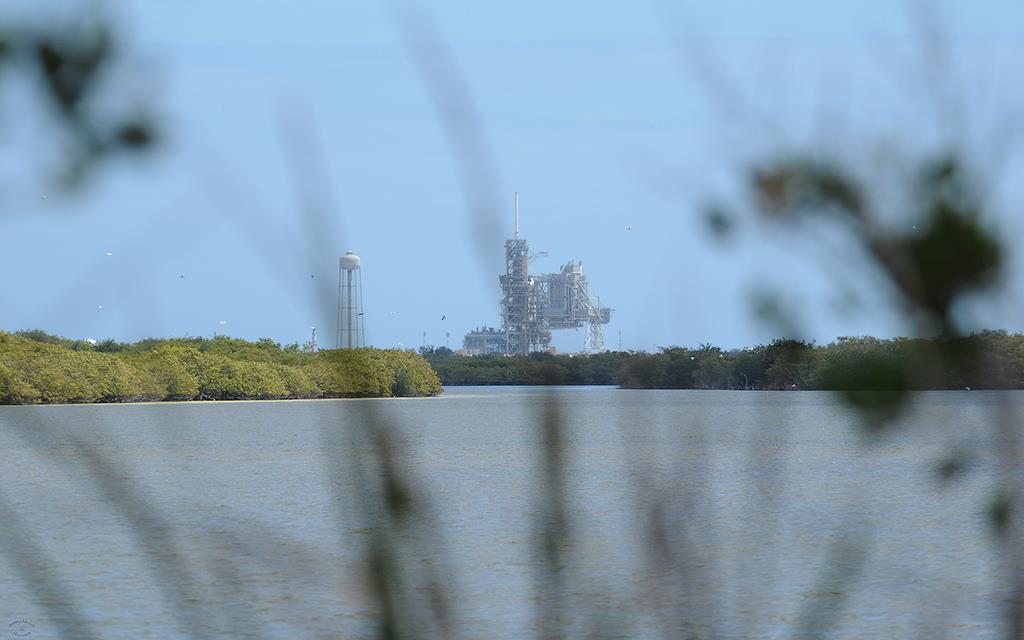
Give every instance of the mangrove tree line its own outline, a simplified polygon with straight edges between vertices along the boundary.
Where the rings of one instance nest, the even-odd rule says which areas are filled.
[[[843,337],[825,346],[789,338],[745,349],[725,350],[706,343],[695,348],[667,347],[655,352],[609,352],[591,355],[553,355],[546,353],[508,356],[503,354],[469,357],[458,356],[448,349],[428,347],[420,350],[446,385],[614,384],[627,388],[673,389],[788,389],[871,390],[997,388],[1024,388],[1024,335],[991,331],[953,339],[879,339],[868,337]]]
[[[212,338],[147,339],[134,343],[121,343],[110,340],[97,343],[69,340],[35,330],[12,334],[0,332],[0,404],[157,401],[414,396],[437,395],[442,389],[437,375],[420,355],[405,351],[370,349],[305,352],[296,345],[282,346],[268,338],[253,342],[220,336]]]

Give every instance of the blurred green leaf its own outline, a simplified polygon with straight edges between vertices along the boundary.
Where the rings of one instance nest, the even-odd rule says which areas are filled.
[[[836,212],[861,217],[863,207],[861,188],[837,168],[829,164],[810,160],[788,160],[755,170],[752,183],[762,212],[778,217],[784,217],[804,212],[821,213]]]
[[[716,238],[722,240],[726,239],[731,236],[735,226],[735,221],[733,216],[727,210],[722,207],[713,205],[706,208],[704,218],[708,231]]]
[[[865,350],[858,348],[842,348],[828,354],[824,361],[824,366],[819,375],[818,384],[824,388],[836,390],[844,400],[864,415],[866,419],[865,425],[871,430],[879,430],[900,415],[908,399],[907,391],[911,385],[906,369],[914,364],[905,362],[903,358],[876,350]]]
[[[98,25],[91,28],[68,31],[40,37],[35,45],[35,56],[49,90],[56,103],[66,112],[73,112],[96,83],[100,70],[109,60],[111,40],[110,33],[105,26]]]
[[[989,519],[995,533],[1000,536],[1004,535],[1009,528],[1011,516],[1011,499],[1004,493],[998,493],[992,499],[989,506]]]
[[[124,147],[133,148],[142,148],[153,144],[155,137],[155,132],[151,123],[141,121],[128,122],[121,125],[117,130],[115,136],[117,143]]]
[[[942,316],[948,314],[951,305],[957,296],[963,293],[991,285],[998,277],[1002,260],[1002,249],[995,235],[983,228],[972,213],[956,209],[951,203],[943,199],[933,205],[925,228],[920,235],[912,237],[907,244],[907,253],[920,283],[919,291],[909,291],[924,306]]]

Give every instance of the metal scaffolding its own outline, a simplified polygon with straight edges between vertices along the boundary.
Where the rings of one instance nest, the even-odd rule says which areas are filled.
[[[471,353],[478,353],[482,347],[489,352],[526,353],[549,350],[552,330],[577,329],[585,325],[587,333],[583,351],[588,354],[605,351],[601,325],[609,324],[612,309],[600,307],[600,302],[591,298],[588,282],[580,261],[571,261],[561,266],[559,273],[530,275],[528,270],[531,257],[527,241],[519,236],[519,201],[517,192],[515,199],[515,237],[505,242],[505,273],[498,277],[502,290],[501,309],[503,344],[496,342],[492,333],[485,335],[478,331],[467,335],[463,345]]]

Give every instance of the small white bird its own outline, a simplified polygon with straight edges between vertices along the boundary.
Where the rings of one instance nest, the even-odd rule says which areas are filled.
[[[110,251],[107,251],[106,254],[106,256],[111,256],[114,254]]]
[[[102,305],[98,305],[98,309],[99,311],[103,310],[103,306]]]
[[[42,200],[46,200],[47,199],[47,195],[46,194],[42,194],[41,197]]]
[[[227,323],[227,321],[222,320],[218,322],[220,323],[218,324],[222,325],[226,325]]]

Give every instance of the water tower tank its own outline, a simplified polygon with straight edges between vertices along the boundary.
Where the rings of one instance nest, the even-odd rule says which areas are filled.
[[[340,265],[341,269],[349,271],[359,270],[360,266],[360,257],[351,251],[347,251],[340,259]]]
[[[338,332],[337,345],[339,349],[346,348],[351,349],[364,347],[363,312],[362,304],[361,263],[359,256],[348,250],[339,260]]]

